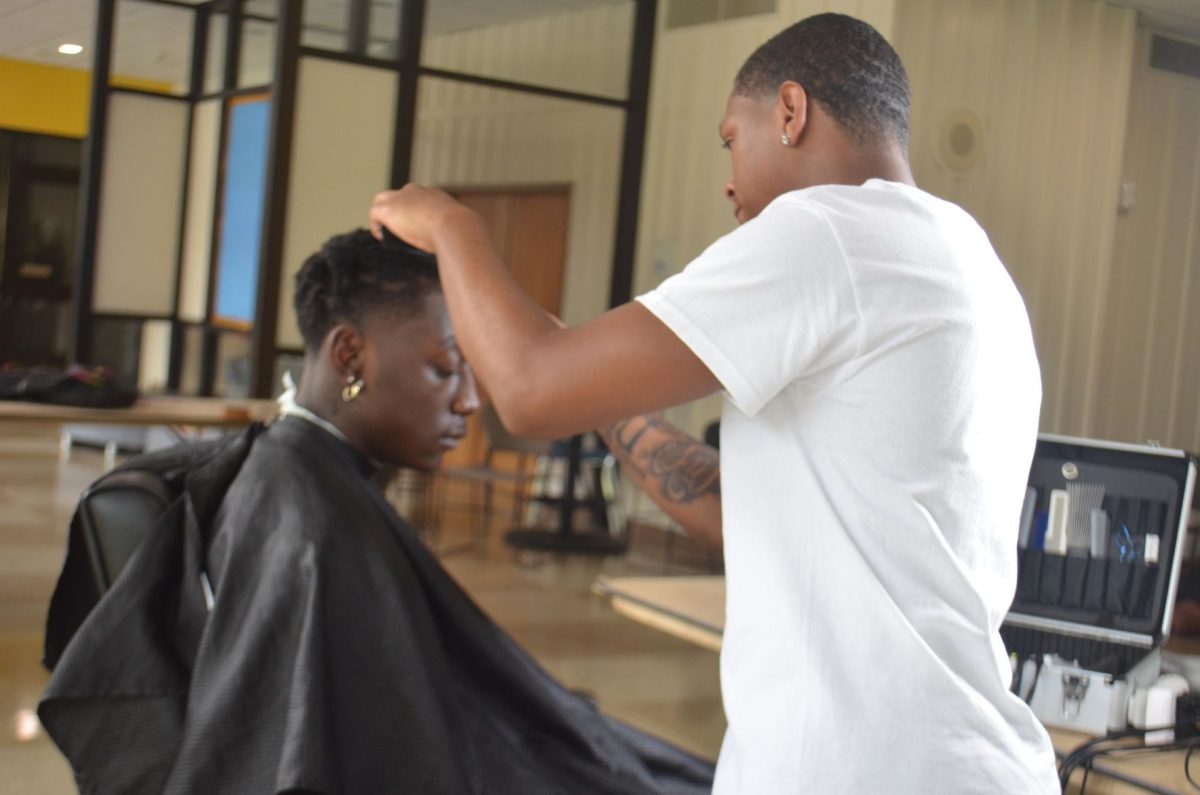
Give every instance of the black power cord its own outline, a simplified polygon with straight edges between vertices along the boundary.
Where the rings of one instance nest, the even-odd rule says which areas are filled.
[[[1183,750],[1188,752],[1184,759],[1185,775],[1194,788],[1200,791],[1200,785],[1192,777],[1189,766],[1192,754],[1200,747],[1200,737],[1190,736],[1170,743],[1151,745],[1145,745],[1145,734],[1160,730],[1153,728],[1150,732],[1135,729],[1116,732],[1089,740],[1076,748],[1065,757],[1059,767],[1060,785],[1065,792],[1072,774],[1081,767],[1084,771],[1084,778],[1079,791],[1082,795],[1087,782],[1088,774],[1096,760],[1107,756],[1136,753],[1165,753]],[[1161,793],[1172,791],[1133,781],[1126,781],[1149,792]],[[1185,724],[1177,727],[1186,733],[1192,726]],[[1122,742],[1129,740],[1140,740],[1136,743]]]

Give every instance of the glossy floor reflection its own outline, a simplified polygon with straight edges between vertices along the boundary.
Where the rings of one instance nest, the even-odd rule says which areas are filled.
[[[706,757],[715,759],[724,727],[715,654],[617,616],[590,588],[597,576],[702,572],[704,556],[680,553],[663,563],[663,537],[652,531],[638,532],[631,552],[622,557],[548,556],[520,560],[500,542],[501,526],[492,530],[486,549],[472,548],[443,558],[445,565],[491,616],[569,687],[592,693],[603,711]],[[68,520],[81,491],[104,471],[101,452],[77,447],[65,458],[60,457],[57,427],[44,423],[0,424],[0,783],[0,791],[53,795],[76,792],[68,766],[37,726],[34,709],[48,676],[39,664],[45,608],[63,559]],[[469,518],[451,513],[437,543],[452,546],[467,535],[455,527]]]

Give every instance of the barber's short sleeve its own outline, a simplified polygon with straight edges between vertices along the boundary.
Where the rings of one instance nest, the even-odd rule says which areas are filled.
[[[833,228],[820,210],[786,199],[776,201],[755,219],[715,242],[683,270],[637,300],[673,331],[717,377],[735,405],[751,417],[790,383],[839,366],[853,356],[859,331],[858,307],[851,275]]]

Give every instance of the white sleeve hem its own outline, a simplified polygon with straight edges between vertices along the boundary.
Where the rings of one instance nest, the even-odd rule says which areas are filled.
[[[663,294],[655,290],[634,298],[669,328],[705,365],[720,382],[731,402],[745,415],[752,417],[768,402],[751,384],[736,366],[699,326],[694,323]]]

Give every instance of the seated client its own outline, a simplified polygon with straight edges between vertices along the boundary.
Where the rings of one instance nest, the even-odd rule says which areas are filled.
[[[384,465],[431,470],[464,433],[466,417],[479,406],[471,371],[457,349],[432,258],[396,245],[381,245],[363,230],[333,238],[303,265],[294,296],[306,353],[297,395],[276,420],[225,441],[133,459],[123,467],[154,470],[180,493],[109,590],[91,604],[80,596],[78,547],[73,540],[48,621],[46,659],[55,671],[38,710],[44,725],[71,762],[83,792],[286,793],[696,793],[711,788],[712,766],[608,718],[557,683],[475,606],[385,500],[376,478]]]

